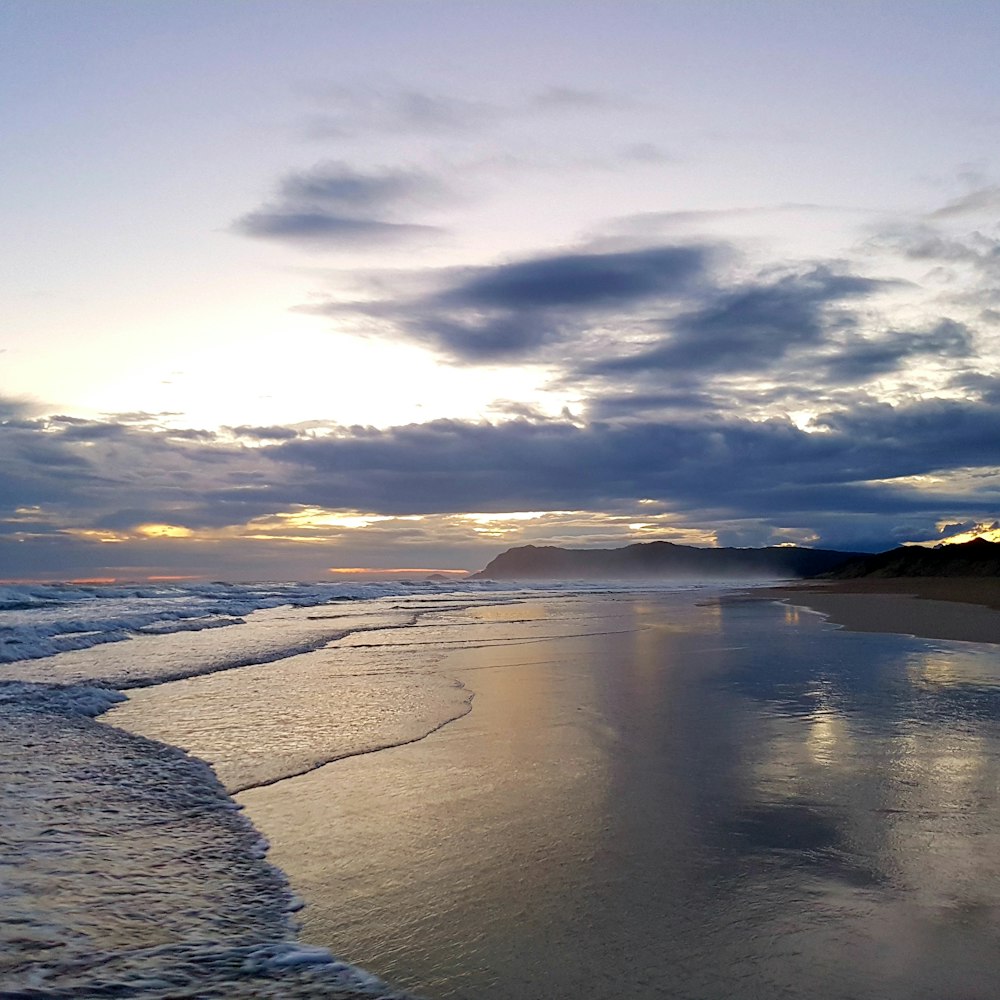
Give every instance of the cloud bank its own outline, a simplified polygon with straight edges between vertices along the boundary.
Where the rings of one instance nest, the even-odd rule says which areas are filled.
[[[879,549],[904,540],[933,536],[936,521],[986,521],[1000,506],[1000,387],[992,385],[992,394],[976,400],[927,400],[904,405],[877,404],[820,414],[809,430],[779,418],[764,421],[696,414],[673,420],[590,421],[519,419],[498,423],[446,420],[381,429],[330,427],[324,435],[287,428],[235,428],[228,432],[179,433],[148,424],[14,416],[0,423],[0,457],[6,473],[0,486],[0,551],[7,576],[30,576],[73,551],[82,572],[147,564],[154,553],[161,567],[187,561],[248,558],[297,551],[310,566],[335,565],[339,554],[350,554],[354,565],[368,544],[410,545],[420,565],[453,564],[455,555],[474,568],[498,547],[495,538],[462,519],[467,512],[574,511],[575,537],[587,544],[608,536],[608,519],[618,519],[611,537],[627,542],[626,525],[636,521],[724,544],[766,544],[791,538],[830,547]],[[303,516],[308,509],[329,512],[326,520]]]

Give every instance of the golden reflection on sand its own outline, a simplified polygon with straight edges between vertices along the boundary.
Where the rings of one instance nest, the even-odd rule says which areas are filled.
[[[809,717],[806,739],[806,744],[813,760],[826,768],[839,764],[844,756],[844,746],[847,735],[846,721],[830,709],[818,711]]]
[[[989,688],[1000,688],[1000,678],[994,657],[952,647],[946,650],[931,650],[912,654],[907,665],[907,671],[913,684],[922,687],[940,687],[971,686]]]

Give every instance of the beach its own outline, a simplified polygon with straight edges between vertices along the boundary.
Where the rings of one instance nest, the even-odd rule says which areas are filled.
[[[911,577],[907,578],[865,578],[850,580],[799,583],[791,586],[762,589],[753,593],[755,599],[775,599],[808,607],[825,615],[833,622],[854,631],[885,632],[973,642],[1000,643],[1000,580],[993,578],[955,578]]]
[[[770,600],[741,603],[720,595],[602,598],[524,606],[529,625],[515,617],[481,647],[452,651],[439,667],[475,692],[473,711],[422,742],[357,758],[237,797],[272,844],[272,857],[309,902],[302,915],[304,941],[339,947],[348,958],[423,996],[449,998],[660,996],[665,990],[708,1000],[736,995],[939,997],[960,984],[963,997],[992,997],[997,974],[998,820],[1000,661],[992,647],[849,632]]]
[[[148,636],[9,663],[0,720],[8,734],[3,762],[19,789],[4,828],[20,852],[9,927],[0,987],[42,997],[125,989],[135,996],[418,996],[436,1000],[505,1000],[512,996],[563,998],[788,996],[827,1000],[993,998],[1000,967],[1000,648],[987,642],[918,637],[907,614],[949,630],[1000,614],[951,601],[800,585],[746,588],[688,585],[452,593],[426,590],[337,601],[312,593],[242,595],[240,624],[170,633],[159,620]],[[97,872],[117,872],[125,897]]]

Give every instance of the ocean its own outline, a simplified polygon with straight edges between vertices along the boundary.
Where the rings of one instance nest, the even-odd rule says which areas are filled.
[[[648,587],[392,584],[9,586],[0,589],[0,842],[0,995],[6,997],[311,997],[548,998],[899,997],[995,997],[1000,965],[1000,652],[993,646],[845,632],[806,611],[738,596],[717,584]]]

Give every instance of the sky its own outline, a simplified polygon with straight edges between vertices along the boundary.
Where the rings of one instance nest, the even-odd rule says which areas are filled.
[[[1000,6],[984,2],[586,2],[479,3],[460,0],[5,0],[0,11],[0,197],[7,243],[0,283],[0,579],[330,579],[346,569],[475,570],[512,544],[614,547],[641,541],[747,546],[793,544],[869,552],[977,531],[1000,517]]]

